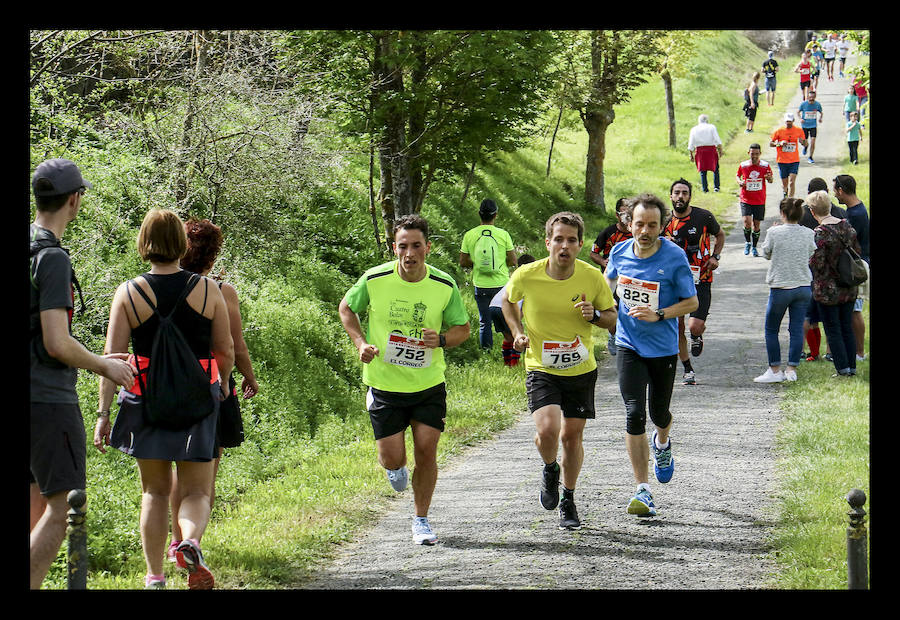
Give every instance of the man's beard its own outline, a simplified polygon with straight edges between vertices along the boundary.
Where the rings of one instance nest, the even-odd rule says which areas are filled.
[[[683,213],[688,209],[689,203],[685,202],[686,203],[673,203],[673,208],[676,212],[681,213]]]

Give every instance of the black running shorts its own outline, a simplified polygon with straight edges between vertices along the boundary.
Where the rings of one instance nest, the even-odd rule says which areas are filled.
[[[589,372],[574,376],[561,376],[539,371],[528,371],[526,378],[526,388],[528,399],[529,411],[533,413],[540,408],[550,405],[557,405],[561,407],[564,417],[572,418],[591,419],[595,418],[595,410],[594,405],[597,368]]]
[[[711,282],[700,282],[695,285],[699,304],[698,308],[693,312],[689,316],[706,322],[711,304]]]
[[[86,488],[86,435],[82,415],[78,404],[48,403],[30,403],[30,460],[31,482],[36,482],[44,496],[49,496],[60,492]]]
[[[367,393],[366,402],[376,440],[384,438],[404,431],[413,420],[443,431],[445,427],[446,405],[446,393],[445,382],[438,385],[419,392],[405,393],[383,391],[370,387]]]

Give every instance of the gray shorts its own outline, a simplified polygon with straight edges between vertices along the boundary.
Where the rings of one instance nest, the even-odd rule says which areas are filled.
[[[62,491],[69,491],[75,489],[86,489],[86,434],[82,415],[78,404],[48,403],[30,403],[31,432],[30,437],[30,460],[31,482],[38,484],[42,495],[49,496]]]

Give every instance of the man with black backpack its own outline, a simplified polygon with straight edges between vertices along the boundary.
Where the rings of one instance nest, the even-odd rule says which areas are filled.
[[[494,226],[498,211],[496,203],[490,199],[484,199],[478,211],[482,223],[466,232],[461,245],[459,261],[462,267],[472,269],[472,279],[476,303],[479,313],[479,343],[482,348],[489,349],[493,346],[493,323],[490,308],[490,302],[496,294],[509,281],[509,267],[515,267],[517,259],[509,232]],[[497,331],[501,332],[501,327],[497,325]],[[504,342],[504,347],[508,348],[508,343]]]
[[[96,355],[90,352],[71,335],[71,322],[74,306],[74,288],[77,284],[67,250],[59,245],[67,225],[77,217],[85,190],[91,187],[74,163],[65,159],[51,159],[40,164],[33,175],[32,184],[37,213],[30,228],[30,452],[32,526],[30,540],[30,588],[39,588],[65,537],[67,522],[67,494],[74,489],[84,489],[86,485],[86,435],[76,390],[77,368],[85,368],[123,386],[133,383],[133,373],[126,354]]]

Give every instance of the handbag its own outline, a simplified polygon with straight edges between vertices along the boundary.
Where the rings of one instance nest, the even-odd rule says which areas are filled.
[[[849,288],[863,284],[868,280],[869,272],[868,264],[849,246],[839,234],[826,226],[821,226],[836,236],[844,246],[844,248],[839,255],[837,263],[837,284],[844,288]]]

